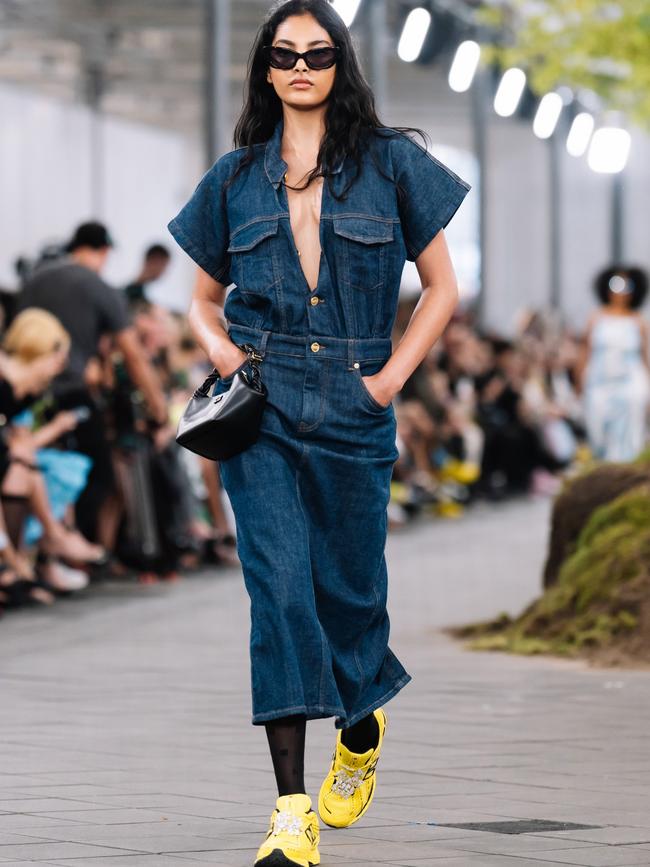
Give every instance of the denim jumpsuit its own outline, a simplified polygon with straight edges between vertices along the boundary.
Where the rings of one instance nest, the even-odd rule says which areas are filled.
[[[379,371],[391,355],[391,334],[405,258],[414,261],[440,229],[448,223],[471,187],[402,132],[373,139],[363,158],[362,170],[344,201],[337,201],[323,183],[320,225],[321,258],[317,288],[312,292],[303,273],[291,229],[287,195],[282,180],[288,166],[281,156],[282,119],[268,142],[254,145],[254,158],[224,191],[223,187],[244,154],[244,148],[225,153],[205,175],[189,201],[169,224],[171,234],[192,259],[217,281],[230,286],[224,309],[230,338],[238,344],[249,342],[262,353],[261,374],[269,394],[257,443],[220,464],[221,478],[235,513],[238,551],[251,604],[250,637],[253,725],[297,713],[311,719],[334,716],[336,728],[348,727],[393,697],[411,678],[388,646],[387,571],[384,553],[392,466],[397,458],[395,407],[377,402],[361,378]],[[347,157],[332,169],[335,190],[340,193],[353,167]],[[215,393],[227,390],[234,374],[218,381]],[[399,182],[407,196],[399,206],[394,180]]]

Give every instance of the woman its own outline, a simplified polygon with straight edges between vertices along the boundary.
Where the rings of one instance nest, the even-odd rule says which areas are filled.
[[[52,601],[52,597],[41,592],[45,588],[55,591],[79,589],[87,583],[86,576],[71,570],[63,572],[51,559],[57,557],[83,564],[101,560],[104,550],[90,543],[76,531],[69,529],[54,517],[45,483],[36,460],[36,451],[76,425],[76,419],[73,413],[60,413],[47,425],[34,434],[22,425],[16,424],[19,414],[29,407],[67,363],[70,338],[58,319],[45,310],[30,307],[17,315],[4,337],[0,354],[0,499],[2,514],[0,525],[0,561],[5,567],[0,583],[10,603],[32,599]],[[27,564],[20,554],[20,546],[26,519],[33,512],[42,524],[40,547],[41,560],[39,590],[35,592]],[[28,575],[28,580],[16,580],[17,575]]]
[[[638,310],[647,295],[647,277],[639,268],[614,268],[604,269],[596,278],[595,289],[602,306],[589,319],[581,368],[581,378],[584,384],[584,410],[588,439],[593,455],[599,459],[615,461],[628,461],[636,458],[646,443],[648,401],[650,397],[650,387],[647,324]]]
[[[264,358],[260,369],[269,394],[258,442],[221,464],[222,478],[237,520],[237,546],[251,603],[251,657],[254,724],[265,725],[279,792],[268,835],[257,854],[256,866],[318,864],[318,821],[303,783],[305,720],[335,716],[338,735],[334,758],[319,795],[319,813],[328,826],[346,827],[359,819],[371,802],[386,719],[381,707],[411,679],[388,646],[387,581],[384,551],[391,468],[397,457],[392,399],[441,333],[457,304],[457,287],[443,232],[470,187],[403,133],[380,126],[371,93],[362,76],[346,26],[326,0],[290,0],[269,12],[251,52],[247,101],[234,133],[237,149],[221,157],[201,181],[190,201],[168,227],[178,242],[200,266],[189,318],[196,335],[222,377],[216,391],[225,390],[247,359],[239,344],[250,342]],[[424,291],[407,330],[392,355],[390,335],[395,316],[401,272],[406,258],[416,261]],[[235,283],[223,307],[226,287]]]

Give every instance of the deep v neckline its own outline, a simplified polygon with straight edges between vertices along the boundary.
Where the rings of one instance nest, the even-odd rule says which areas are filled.
[[[291,220],[291,207],[288,190],[286,186],[286,171],[282,179],[288,215],[289,215],[289,231],[292,243],[294,257],[304,285],[310,295],[315,294],[320,286],[323,262],[322,234],[323,216],[323,207],[326,190],[325,178],[322,178],[318,219],[318,240],[320,249],[316,284],[314,288],[310,287],[301,260],[301,256],[298,250]]]

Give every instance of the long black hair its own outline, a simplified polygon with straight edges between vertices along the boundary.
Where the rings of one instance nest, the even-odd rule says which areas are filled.
[[[344,199],[361,170],[363,152],[367,149],[371,135],[386,135],[380,129],[383,125],[377,116],[374,96],[362,73],[348,28],[328,0],[278,0],[267,14],[257,34],[249,56],[245,105],[234,129],[234,144],[236,148],[246,147],[247,151],[229,182],[232,182],[241,169],[253,160],[253,145],[268,141],[283,114],[282,103],[266,77],[268,66],[262,52],[263,46],[272,44],[278,26],[290,16],[311,14],[327,32],[334,44],[340,47],[333,87],[329,97],[325,119],[326,131],[318,153],[317,164],[307,177],[303,190],[319,175],[327,178],[332,195],[339,200]],[[350,157],[357,170],[344,190],[338,196],[332,186],[329,170],[346,157]],[[411,132],[421,136],[426,145],[426,136],[422,130],[410,127],[389,127],[388,135]],[[370,148],[370,152],[379,170],[383,173]]]

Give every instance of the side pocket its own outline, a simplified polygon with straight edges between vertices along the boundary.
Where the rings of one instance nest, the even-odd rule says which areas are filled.
[[[245,368],[249,362],[247,358],[230,374],[226,377],[220,377],[216,382],[213,393],[214,396],[221,394],[229,390],[234,378],[237,373]]]
[[[369,406],[373,412],[385,413],[392,407],[392,400],[388,405],[383,405],[377,401],[368,389],[363,379],[363,376],[371,375],[379,371],[383,365],[383,362],[379,363],[373,362],[361,362],[359,367],[353,368],[353,374],[361,394],[363,398]]]

